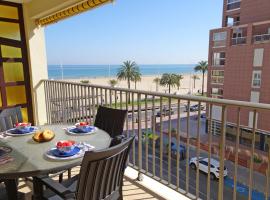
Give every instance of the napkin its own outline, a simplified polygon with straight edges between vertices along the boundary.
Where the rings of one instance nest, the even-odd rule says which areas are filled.
[[[0,165],[7,164],[5,163],[11,162],[15,159],[10,156],[3,156],[5,157],[1,157],[0,160]]]
[[[16,129],[16,128],[9,131],[10,132],[14,134],[24,134],[29,133],[35,130],[35,129],[36,128],[32,127],[29,129]]]
[[[70,130],[73,132],[76,133],[86,133],[90,132],[94,130],[94,127],[87,127],[83,129],[75,128]]]

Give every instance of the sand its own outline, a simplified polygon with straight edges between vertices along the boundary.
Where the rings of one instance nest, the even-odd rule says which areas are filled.
[[[192,74],[185,74],[182,76],[185,78],[181,80],[181,86],[179,90],[177,89],[179,88],[175,87],[171,89],[171,93],[182,94],[197,94],[199,90],[201,93],[202,81],[202,74],[196,74],[198,75],[200,79],[195,81],[195,85],[194,87],[194,82],[192,78],[191,79]],[[153,81],[157,76],[142,76],[141,81],[137,83],[136,89],[150,91],[156,91],[161,92],[168,93],[168,87],[163,87],[159,85],[157,88],[156,85]],[[118,79],[115,77],[110,77],[112,78],[106,77],[108,78],[93,78],[73,79],[65,79],[65,81],[74,82],[79,82],[83,80],[89,80],[91,84],[110,86],[109,81],[109,80],[114,79]],[[116,87],[123,88],[127,88],[127,81],[118,81]],[[207,73],[205,76],[205,82],[204,87],[205,87],[204,91],[206,91],[207,87]],[[133,81],[131,84],[131,88],[135,90],[135,84]]]

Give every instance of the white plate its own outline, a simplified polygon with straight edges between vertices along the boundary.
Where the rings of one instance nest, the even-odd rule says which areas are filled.
[[[60,157],[54,156],[51,152],[51,150],[55,149],[57,148],[53,148],[49,150],[45,153],[45,156],[50,159],[55,160],[71,160],[83,157],[86,151],[90,151],[94,149],[95,147],[88,144],[82,143],[83,144],[79,144],[78,147],[82,148],[81,149],[78,153],[72,156],[66,157]],[[82,145],[81,147],[79,146]]]
[[[69,130],[76,128],[75,126],[71,126],[73,127],[68,127],[65,129],[68,134],[72,135],[76,135],[80,136],[87,135],[95,133],[98,129],[97,127],[94,127],[94,130],[86,133],[75,133]]]
[[[15,134],[10,132],[11,130],[15,130],[15,128],[8,130],[4,133],[5,135],[12,136],[22,136],[34,134],[38,129],[38,127],[33,127],[34,129],[32,132],[20,134]]]

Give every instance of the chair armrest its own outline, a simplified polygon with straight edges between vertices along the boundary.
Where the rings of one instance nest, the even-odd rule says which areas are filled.
[[[65,199],[75,199],[75,193],[71,191],[67,188],[61,184],[55,181],[47,176],[45,177],[38,177],[40,183],[44,185],[55,193]]]

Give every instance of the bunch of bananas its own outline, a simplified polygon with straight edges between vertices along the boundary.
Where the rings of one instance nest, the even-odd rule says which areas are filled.
[[[50,141],[54,138],[55,134],[50,130],[45,130],[43,131],[38,131],[34,134],[33,139],[34,141],[39,142],[46,142]]]

